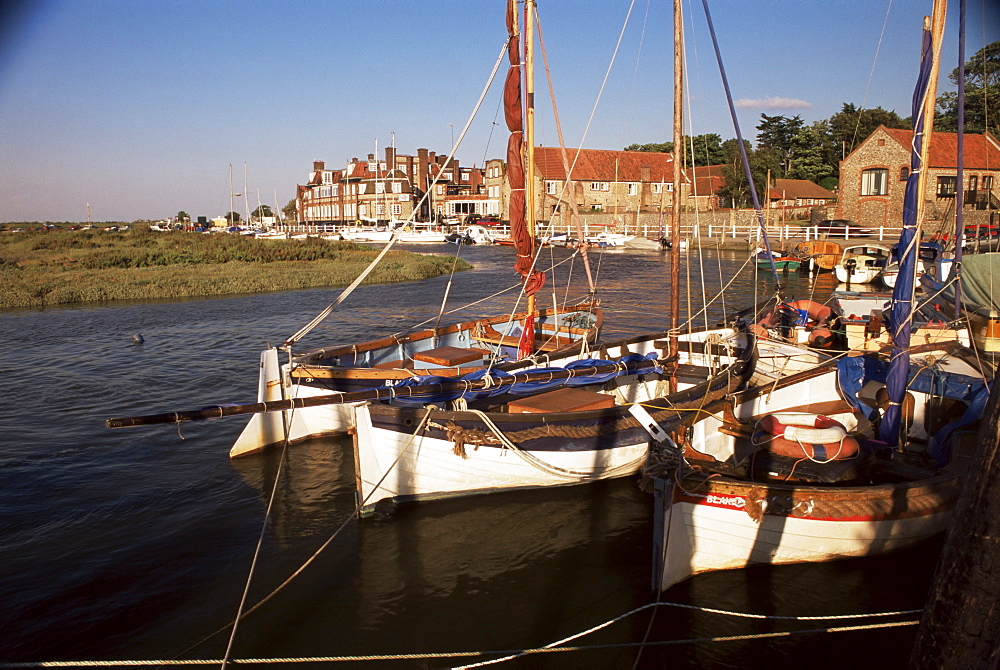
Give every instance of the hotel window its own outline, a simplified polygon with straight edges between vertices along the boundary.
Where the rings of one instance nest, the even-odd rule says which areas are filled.
[[[991,191],[993,186],[993,176],[989,175],[984,175],[982,179],[982,190],[987,191]]]
[[[956,193],[957,177],[951,176],[939,176],[937,179],[937,197],[954,197]]]
[[[559,181],[546,181],[546,190],[547,194],[554,195],[558,194],[559,185]]]
[[[401,193],[402,191],[402,183],[397,181],[392,183],[392,192],[395,193]]]
[[[887,177],[888,171],[883,168],[874,168],[862,170],[861,196],[881,196],[887,194]]]
[[[461,180],[464,182],[468,182],[470,179],[470,175],[468,172],[465,172],[461,173]]]
[[[339,215],[339,205],[334,204],[336,205],[332,205],[331,210],[333,218],[334,217],[338,217]]]
[[[444,195],[444,186],[442,185],[437,185],[436,189],[437,191],[437,195]]]
[[[901,166],[899,173],[899,181],[907,181],[910,173],[910,166]]]
[[[665,184],[667,192],[672,192],[673,190],[673,183],[672,182],[670,183]]]
[[[377,203],[376,206],[376,216],[384,216],[385,214],[385,210],[384,203]]]
[[[375,185],[375,194],[381,194],[385,193],[385,183],[383,182],[376,182]]]
[[[331,187],[331,192],[332,196],[338,196],[339,194],[339,184],[333,184]]]
[[[634,196],[638,194],[638,183],[627,183],[627,194],[630,196]]]
[[[322,174],[322,183],[325,184],[330,184],[332,181],[332,174],[333,173],[324,171]]]
[[[452,173],[450,172],[442,172],[441,174],[441,178],[442,180],[451,181],[452,177]]]
[[[609,191],[609,184],[605,182],[591,182],[590,187],[590,191]]]
[[[969,180],[969,185],[968,190],[973,192],[978,190],[977,185],[978,187],[978,175],[970,175]]]
[[[392,211],[392,215],[395,216],[400,216],[401,214],[401,205],[399,204],[393,204],[391,209]]]

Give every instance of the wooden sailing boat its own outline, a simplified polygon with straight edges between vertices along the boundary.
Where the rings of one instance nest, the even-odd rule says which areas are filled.
[[[359,512],[366,515],[379,503],[473,495],[503,490],[569,485],[635,474],[644,465],[651,441],[665,438],[658,424],[690,416],[690,412],[749,383],[773,383],[786,374],[814,366],[827,357],[783,342],[767,342],[759,349],[752,338],[730,328],[679,334],[679,254],[674,252],[671,273],[671,330],[601,346],[598,360],[582,360],[562,368],[575,370],[569,384],[542,385],[490,395],[472,394],[426,395],[415,403],[408,398],[359,404],[355,408],[355,461],[357,465]],[[507,81],[516,85],[520,76],[515,2],[507,5],[512,69]],[[507,170],[513,180],[521,175],[519,150],[507,154],[515,168]],[[525,34],[528,41],[534,2],[527,0]],[[585,373],[587,368],[615,369],[620,372],[606,376]],[[679,198],[675,198],[674,235],[678,235]],[[519,130],[514,124],[510,146],[519,146]],[[680,133],[679,108],[675,110],[675,135]],[[675,153],[675,180],[680,181],[679,158]],[[524,276],[531,281],[530,260],[526,258]],[[543,375],[545,370],[534,369],[531,375]],[[518,96],[507,94],[505,100],[517,100]],[[431,380],[414,380],[417,385]]]
[[[706,571],[873,555],[906,547],[943,531],[958,493],[963,451],[962,431],[973,428],[989,394],[984,372],[973,352],[955,342],[911,347],[909,332],[913,297],[913,259],[920,217],[915,201],[927,156],[920,151],[931,131],[938,52],[944,25],[945,2],[935,0],[933,21],[927,21],[914,113],[916,136],[901,246],[908,251],[893,298],[890,322],[893,350],[888,363],[873,356],[847,357],[780,380],[770,387],[745,390],[704,409],[703,419],[691,422],[685,450],[658,450],[649,471],[654,490],[654,586],[664,590],[684,579]]]
[[[324,347],[292,355],[291,348],[318,320],[287,340],[282,347],[290,353],[288,363],[279,363],[277,347],[261,353],[258,402],[323,396],[333,393],[392,386],[421,375],[454,377],[485,369],[507,371],[525,367],[525,360],[538,354],[547,362],[587,351],[597,341],[604,318],[598,302],[593,300],[541,309],[536,306],[535,294],[545,282],[545,274],[535,269],[533,217],[525,217],[524,203],[533,201],[532,193],[524,191],[533,184],[531,110],[526,137],[522,141],[521,110],[508,105],[506,111],[511,137],[508,147],[508,173],[512,184],[521,184],[510,193],[511,233],[516,254],[515,269],[522,277],[528,307],[522,312],[409,332],[365,342]],[[254,415],[229,452],[234,457],[287,441],[293,442],[345,432],[353,426],[353,416],[348,405],[336,403],[293,412]],[[522,144],[529,150],[527,179],[522,176]],[[516,54],[517,35],[512,35],[511,59]],[[508,76],[508,87],[519,86],[520,81]],[[401,234],[398,229],[391,234],[394,242]],[[521,69],[512,65],[512,71],[519,75]]]

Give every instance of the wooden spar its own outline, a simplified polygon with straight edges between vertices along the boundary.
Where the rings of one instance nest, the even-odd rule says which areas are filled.
[[[523,33],[524,55],[524,82],[525,136],[526,150],[525,181],[526,225],[528,235],[532,242],[532,256],[534,256],[535,224],[536,213],[534,187],[534,71],[533,20],[536,7],[533,0],[526,0],[524,8],[525,16]],[[527,296],[527,310],[530,315],[536,312],[536,300],[533,293]]]
[[[635,372],[660,365],[658,360],[644,360],[633,363],[604,365],[581,368],[522,373],[488,380],[451,381],[415,386],[380,387],[359,391],[318,396],[249,403],[239,403],[220,405],[201,409],[128,417],[106,419],[106,428],[118,428],[201,420],[236,415],[242,415],[328,405],[344,404],[366,401],[418,396],[426,394],[460,390],[476,390],[508,386],[518,383],[546,381],[609,373],[617,370]]]
[[[681,0],[674,0],[673,6],[674,12],[674,94],[673,117],[673,190],[671,206],[671,246],[669,319],[671,335],[669,339],[669,354],[674,357],[678,352],[680,264],[680,220],[681,166],[683,154],[683,126],[682,122],[683,102],[682,90],[683,82],[683,32]],[[670,393],[677,392],[676,378],[672,376],[670,383]]]

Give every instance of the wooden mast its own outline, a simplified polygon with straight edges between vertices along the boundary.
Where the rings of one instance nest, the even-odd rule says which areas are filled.
[[[674,0],[673,5],[674,37],[674,64],[673,147],[672,151],[673,173],[673,190],[671,202],[671,230],[669,328],[669,353],[672,358],[678,354],[679,316],[680,294],[679,290],[680,278],[680,247],[681,173],[683,157],[683,24],[681,0]],[[670,392],[677,392],[676,376],[670,376]]]
[[[524,65],[525,69],[524,80],[526,164],[525,176],[526,228],[534,249],[536,212],[534,188],[535,184],[534,175],[535,171],[534,156],[534,73],[533,20],[535,9],[535,0],[525,0],[525,15],[523,36],[524,44]],[[536,298],[531,292],[527,297],[527,311],[533,316],[536,312]]]

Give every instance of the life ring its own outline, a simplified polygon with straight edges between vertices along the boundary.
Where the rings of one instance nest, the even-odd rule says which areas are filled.
[[[756,444],[766,447],[770,452],[778,455],[799,458],[805,457],[820,462],[850,458],[856,455],[859,449],[859,442],[848,434],[842,423],[823,415],[796,413],[783,413],[766,416],[758,422],[759,433],[754,436]]]

